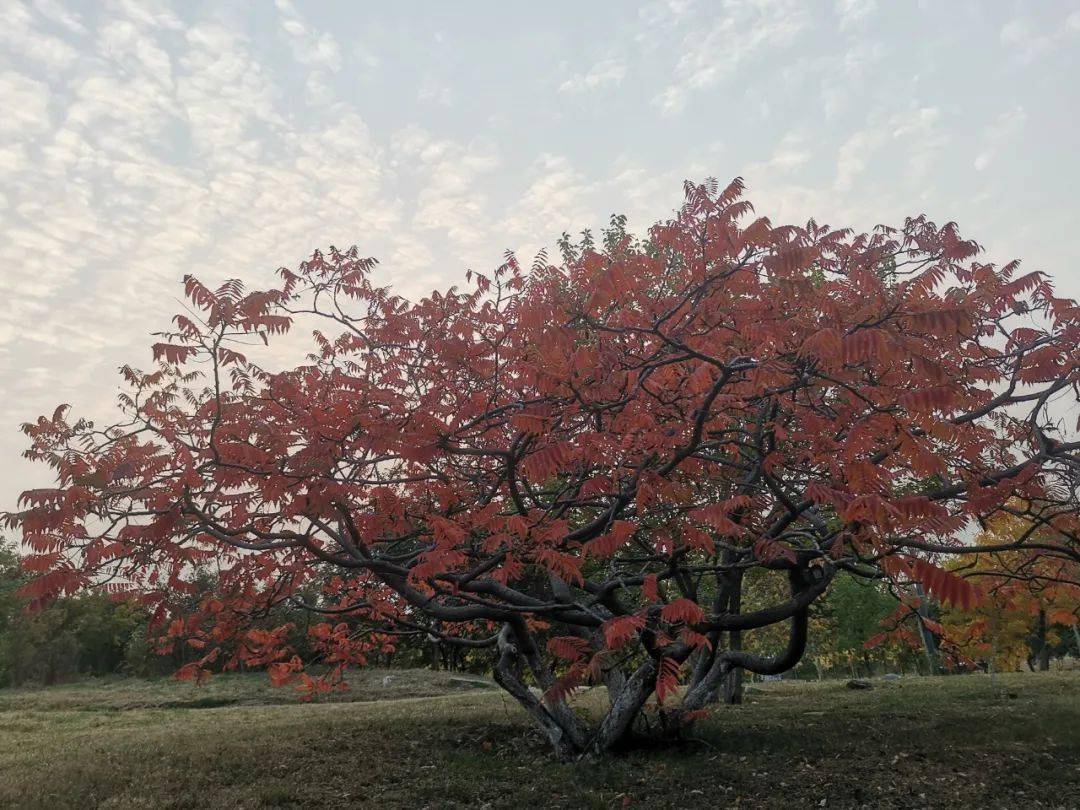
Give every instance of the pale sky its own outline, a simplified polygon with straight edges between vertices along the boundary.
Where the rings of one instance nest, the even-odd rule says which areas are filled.
[[[0,510],[13,507],[18,490],[48,483],[48,475],[18,457],[25,444],[17,425],[69,402],[77,414],[107,420],[119,385],[118,365],[150,366],[150,336],[179,311],[180,279],[188,271],[212,283],[235,276],[256,287],[272,284],[276,267],[296,264],[318,247],[356,245],[382,262],[382,278],[412,296],[460,281],[466,268],[489,271],[508,247],[530,256],[564,231],[601,225],[613,211],[626,213],[639,230],[679,205],[683,179],[744,177],[758,212],[778,223],[807,220],[863,228],[922,212],[939,222],[954,220],[997,261],[1017,258],[1056,277],[1059,290],[1080,298],[1076,242],[1080,224],[1080,2],[669,0],[665,2],[191,2],[0,0],[0,381]]]

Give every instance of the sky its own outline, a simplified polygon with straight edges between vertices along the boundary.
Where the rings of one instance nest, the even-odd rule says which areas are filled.
[[[527,258],[565,232],[600,226],[617,211],[639,232],[680,205],[683,180],[744,178],[757,212],[779,223],[821,222],[864,229],[923,212],[939,223],[953,220],[997,262],[1016,258],[1055,277],[1059,291],[1080,298],[1076,238],[1079,227],[1080,2],[704,0],[629,2],[209,2],[0,0],[0,477],[0,511],[14,507],[19,490],[49,484],[49,472],[19,458],[26,443],[17,426],[68,402],[76,414],[107,422],[114,408],[121,363],[149,368],[151,336],[180,311],[184,273],[215,283],[235,277],[256,288],[273,284],[278,266],[295,266],[317,248],[355,245],[381,262],[379,277],[410,297],[460,282],[467,268],[489,272],[508,248]]]

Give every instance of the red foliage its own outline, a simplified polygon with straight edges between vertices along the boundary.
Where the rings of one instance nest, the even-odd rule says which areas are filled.
[[[56,469],[57,487],[25,493],[20,512],[6,516],[33,551],[31,595],[43,599],[91,584],[106,575],[163,604],[205,562],[220,570],[217,606],[183,618],[182,629],[214,650],[227,639],[246,638],[221,666],[266,665],[274,678],[313,693],[338,685],[302,674],[284,633],[245,637],[245,618],[299,598],[337,623],[314,626],[311,639],[334,672],[392,644],[392,633],[422,631],[498,650],[530,667],[552,695],[595,676],[600,653],[617,648],[627,672],[651,658],[659,697],[668,696],[694,649],[710,652],[718,667],[765,665],[720,651],[717,642],[733,620],[712,601],[723,571],[757,566],[790,579],[791,599],[739,619],[744,630],[801,617],[839,569],[922,582],[931,596],[968,605],[976,592],[939,559],[966,552],[966,527],[1023,500],[1026,520],[1051,536],[1041,553],[1067,559],[1078,554],[1075,481],[1080,444],[1046,418],[1046,402],[1080,381],[1080,308],[1055,294],[1047,278],[977,261],[977,245],[921,217],[867,234],[749,219],[740,181],[727,187],[687,185],[685,207],[639,242],[615,232],[604,250],[566,245],[559,265],[541,255],[527,273],[512,255],[491,275],[411,303],[372,282],[374,262],[353,249],[315,254],[272,290],[248,292],[235,280],[214,289],[188,276],[184,289],[197,316],[181,316],[154,349],[154,370],[124,369],[123,420],[108,430],[71,418],[65,407],[24,426],[32,457]],[[238,346],[314,326],[313,355],[296,368],[270,372]],[[539,661],[545,651],[576,669],[557,689]],[[200,678],[211,659],[182,672]]]

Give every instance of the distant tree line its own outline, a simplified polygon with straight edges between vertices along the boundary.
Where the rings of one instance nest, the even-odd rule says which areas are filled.
[[[149,611],[134,601],[90,591],[60,598],[45,607],[31,612],[19,589],[34,576],[21,568],[19,556],[12,544],[0,540],[0,687],[65,682],[81,676],[124,675],[146,677],[170,675],[185,664],[200,657],[201,652],[180,639],[163,645],[168,627],[154,625]],[[481,669],[469,651],[446,645],[425,633],[398,637],[392,652],[377,653],[370,663],[388,667],[420,667],[475,672]],[[307,663],[318,666],[318,657],[309,647],[308,626],[325,618],[297,605],[283,604],[262,623],[267,629],[291,622],[290,643]],[[216,577],[205,570],[193,579],[194,589],[189,593],[177,596],[170,612],[175,616],[190,613],[200,601],[213,593]]]
[[[973,613],[951,610],[938,617],[954,639],[978,635],[982,645],[967,644],[938,661],[931,661],[915,627],[915,615],[897,620],[897,600],[879,583],[838,576],[825,597],[814,605],[810,619],[815,631],[806,655],[791,675],[798,678],[865,677],[891,672],[920,673],[966,669],[1047,669],[1051,659],[1078,655],[1077,645],[1080,640],[1071,626],[1048,621],[1045,612],[986,607]],[[149,611],[131,600],[118,599],[99,592],[82,592],[56,600],[45,608],[30,612],[18,589],[33,575],[20,569],[19,557],[12,545],[0,542],[0,687],[65,682],[81,676],[125,675],[143,677],[167,676],[202,653],[181,640],[162,645],[167,627],[153,627]],[[488,667],[482,656],[462,647],[448,645],[431,635],[419,632],[396,637],[393,650],[375,654],[370,663],[380,666],[482,672]],[[285,603],[264,621],[267,629],[291,623],[290,644],[307,664],[319,666],[318,655],[309,647],[309,626],[326,618],[295,603]],[[194,610],[199,601],[214,593],[215,577],[205,570],[193,579],[194,591],[177,597],[171,611],[178,616]],[[772,598],[768,578],[749,577],[744,591],[747,610]],[[747,650],[766,650],[777,643],[768,627],[746,635]]]

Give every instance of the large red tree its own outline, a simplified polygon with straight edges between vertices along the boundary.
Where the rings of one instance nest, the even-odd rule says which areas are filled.
[[[375,262],[354,249],[316,254],[269,291],[248,292],[235,280],[216,289],[185,279],[191,310],[154,349],[154,371],[124,370],[123,421],[106,429],[68,416],[66,407],[27,426],[32,456],[56,467],[57,488],[27,492],[11,521],[22,529],[37,598],[107,582],[163,606],[200,565],[215,564],[219,591],[194,614],[174,618],[168,633],[206,651],[185,676],[213,666],[268,665],[273,678],[317,690],[404,631],[490,651],[494,678],[532,714],[559,755],[608,750],[627,741],[652,695],[668,730],[696,716],[733,670],[778,673],[796,664],[806,645],[808,609],[839,573],[921,584],[932,596],[966,605],[978,597],[975,588],[940,565],[942,556],[977,552],[970,539],[975,522],[1007,512],[1027,526],[1009,546],[1075,566],[1080,559],[1076,511],[1080,445],[1047,411],[1055,397],[1078,395],[1080,310],[1040,273],[979,263],[977,245],[921,216],[865,235],[809,224],[779,227],[754,215],[738,180],[727,187],[687,185],[685,206],[638,242],[614,227],[601,248],[564,241],[558,265],[541,255],[527,272],[511,257],[491,275],[411,303],[370,280]],[[246,621],[287,600],[327,615],[311,635],[332,675],[311,679],[278,631],[248,631]],[[314,327],[314,353],[296,369],[270,372],[244,357],[245,341]],[[776,604],[749,612],[739,610],[740,582],[752,567],[785,581]],[[765,658],[739,649],[740,634],[778,623],[791,626],[786,647]],[[567,695],[586,683],[606,686],[609,700],[597,724],[569,708]]]

